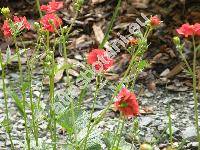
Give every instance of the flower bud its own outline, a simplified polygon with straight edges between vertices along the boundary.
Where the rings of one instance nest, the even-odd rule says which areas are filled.
[[[141,145],[139,150],[153,150],[153,147],[149,144],[143,144]]]
[[[6,17],[8,17],[10,13],[10,9],[8,7],[4,7],[1,9],[1,13]]]
[[[68,30],[68,26],[64,26],[63,29],[63,30],[65,34]]]
[[[80,11],[80,9],[84,2],[84,0],[77,0],[74,5],[74,8],[78,11]]]
[[[150,18],[150,22],[151,26],[156,27],[154,26],[159,26],[161,23],[161,21],[159,17],[157,16],[153,16]]]
[[[180,38],[176,36],[174,38],[173,36],[173,41],[175,45],[180,45]]]
[[[40,24],[38,22],[34,22],[34,27],[36,30],[40,29]]]

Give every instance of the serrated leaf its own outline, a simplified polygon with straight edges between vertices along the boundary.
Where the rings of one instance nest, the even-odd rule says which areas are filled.
[[[66,111],[60,115],[59,116],[57,119],[57,123],[63,127],[65,129],[66,129],[69,134],[73,134],[75,130],[74,122],[78,117],[80,115],[80,111],[74,110],[74,111],[73,113],[70,109],[66,109]]]

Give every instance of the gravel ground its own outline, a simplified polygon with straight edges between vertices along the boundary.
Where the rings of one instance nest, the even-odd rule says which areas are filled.
[[[157,142],[155,149],[161,149],[167,145],[169,140],[169,132],[167,131],[165,132],[168,122],[167,112],[168,104],[172,105],[171,106],[171,111],[173,134],[173,139],[174,143],[179,145],[183,141],[185,146],[181,148],[182,150],[186,149],[191,150],[197,149],[197,143],[195,139],[196,135],[194,125],[194,115],[193,111],[194,107],[194,104],[191,91],[185,92],[171,92],[167,90],[163,87],[158,87],[155,93],[152,93],[147,90],[138,98],[141,108],[148,108],[152,111],[149,113],[143,114],[138,117],[139,121],[139,126],[140,130],[139,134],[141,142],[145,141],[150,143],[154,141],[164,133],[162,137]],[[13,141],[17,149],[22,149],[24,138],[25,137],[24,122],[13,100],[9,97],[8,105],[13,128],[12,131]],[[112,86],[106,85],[100,92],[95,109],[96,114],[101,111],[108,102],[112,94]],[[99,127],[100,130],[115,130],[117,125],[117,121],[118,113],[111,110],[100,124]],[[51,142],[49,133],[46,132],[47,122],[43,121],[39,124],[40,133],[40,137],[41,141],[45,141],[47,144]],[[6,136],[4,128],[0,125],[0,150],[9,149],[10,143]],[[34,94],[38,96],[39,90],[39,82],[41,78],[42,74],[42,70],[36,69],[36,75],[34,75],[35,80],[33,88],[34,90]],[[92,95],[95,89],[93,84],[91,84],[91,89],[89,90],[85,100],[85,107],[90,110],[92,101],[93,100]],[[6,81],[8,85],[15,88],[16,85],[14,84],[17,80],[18,74],[14,72],[9,72]],[[4,118],[4,103],[2,89],[0,91],[0,123]],[[46,94],[42,98],[42,103],[44,108],[46,108],[48,103],[48,89],[46,86],[43,90]],[[125,125],[128,131],[132,125],[133,120],[127,121]],[[56,87],[56,92],[64,87],[62,80]],[[129,140],[129,135],[126,131],[123,134],[127,143]],[[61,143],[64,142],[65,134],[60,134]],[[27,111],[28,117],[30,117],[31,113],[30,111]],[[140,89],[140,85],[136,85],[136,89]],[[62,128],[58,127],[58,132],[60,132]],[[2,81],[0,79],[0,84]],[[200,120],[200,114],[199,117]]]

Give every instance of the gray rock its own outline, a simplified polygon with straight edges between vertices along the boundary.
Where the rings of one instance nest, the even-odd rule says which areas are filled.
[[[78,54],[73,57],[78,60],[83,60],[83,57],[80,55]]]
[[[195,148],[198,147],[198,142],[190,142],[192,143],[188,143],[187,146],[187,147],[191,148]]]
[[[152,123],[153,119],[150,117],[142,117],[140,121],[140,125],[143,126],[148,126]]]
[[[181,133],[183,134],[183,138],[188,140],[192,140],[197,136],[196,129],[194,126],[190,126],[192,127],[188,127]]]
[[[20,124],[16,127],[20,130],[23,130],[24,128],[25,127],[21,124]]]
[[[5,146],[4,142],[0,141],[0,148],[1,148]]]
[[[154,94],[148,91],[146,91],[145,94],[145,96],[149,98],[154,96]]]

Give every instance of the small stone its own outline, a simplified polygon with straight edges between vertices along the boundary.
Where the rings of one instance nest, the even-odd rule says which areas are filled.
[[[21,124],[20,124],[16,127],[20,130],[23,130],[24,128],[25,127]]]
[[[188,143],[187,146],[187,147],[191,148],[195,148],[199,146],[197,145],[200,143],[196,142],[190,142],[192,143]]]
[[[192,140],[193,139],[197,136],[196,129],[193,125],[192,127],[188,127],[182,132],[184,140],[185,139]]]
[[[40,96],[40,92],[38,91],[34,91],[33,94],[38,97]]]
[[[79,55],[75,55],[74,58],[78,60],[83,60],[83,57],[82,56],[78,54]]]
[[[0,148],[1,148],[5,146],[4,142],[0,141]]]
[[[3,92],[1,90],[0,92],[0,98],[1,100],[4,96]]]
[[[149,98],[153,96],[154,94],[150,92],[146,91],[145,94],[145,96]]]
[[[150,117],[142,117],[140,121],[140,125],[143,126],[148,126],[152,123],[153,119]]]

